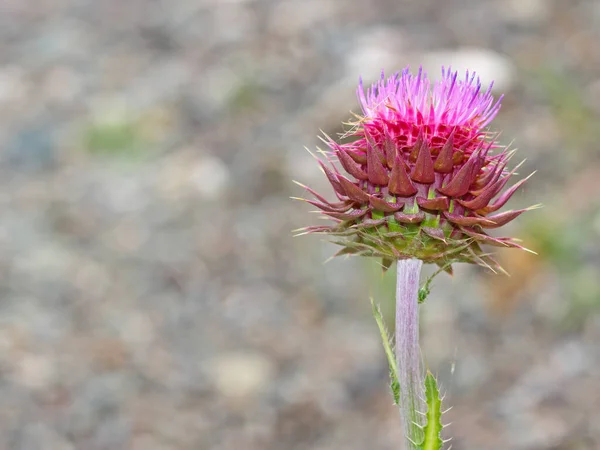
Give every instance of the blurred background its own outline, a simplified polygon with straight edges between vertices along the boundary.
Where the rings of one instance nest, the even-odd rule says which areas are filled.
[[[399,419],[388,389],[387,365],[367,298],[373,294],[388,314],[393,308],[394,269],[384,277],[375,261],[342,258],[323,264],[336,249],[317,236],[293,238],[290,230],[319,222],[306,205],[288,198],[303,194],[292,178],[329,193],[326,181],[304,147],[315,148],[320,128],[333,135],[357,108],[354,91],[359,74],[372,81],[383,68],[390,72],[422,64],[434,78],[442,65],[478,71],[484,83],[496,79],[496,93],[506,96],[493,128],[503,130],[502,142],[520,148],[517,159],[526,158],[521,175],[538,171],[511,205],[545,204],[545,208],[528,213],[502,231],[520,238],[540,256],[517,251],[499,252],[499,259],[512,276],[493,275],[471,266],[458,266],[454,277],[438,276],[422,313],[422,343],[428,366],[438,374],[453,408],[446,417],[456,450],[600,449],[600,2],[596,0],[103,0],[1,0],[0,17],[0,450],[389,450],[401,448]]]

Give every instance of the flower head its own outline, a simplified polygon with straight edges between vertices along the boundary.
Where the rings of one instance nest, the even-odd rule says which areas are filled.
[[[339,201],[330,202],[310,188],[304,187],[316,198],[307,200],[333,221],[332,225],[308,227],[305,232],[330,234],[338,238],[334,241],[344,247],[337,253],[382,257],[386,268],[395,259],[415,258],[442,266],[461,261],[499,268],[496,262],[480,248],[480,244],[522,248],[513,239],[488,236],[485,230],[501,227],[530,208],[497,213],[527,179],[523,179],[502,193],[515,170],[507,171],[506,166],[513,153],[497,142],[497,136],[486,129],[500,108],[500,99],[495,101],[491,93],[491,85],[485,92],[474,72],[460,79],[457,72],[442,69],[442,80],[432,83],[421,69],[416,76],[407,69],[386,79],[382,72],[381,79],[365,90],[360,81],[357,94],[363,112],[343,136],[343,144],[326,136],[322,138],[330,150],[323,153],[329,164],[319,161]],[[336,162],[343,168],[346,174],[341,173]]]

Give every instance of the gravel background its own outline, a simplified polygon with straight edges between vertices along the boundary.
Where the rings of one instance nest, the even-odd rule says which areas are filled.
[[[507,95],[495,124],[527,160],[522,173],[539,172],[512,204],[545,203],[545,208],[528,214],[507,229],[541,254],[537,257],[514,251],[499,254],[512,277],[492,276],[472,267],[458,267],[454,277],[438,277],[423,312],[423,350],[430,368],[438,373],[454,408],[446,417],[456,450],[600,449],[600,126],[600,2],[596,0],[127,0],[0,0],[0,450],[352,450],[401,448],[398,416],[388,392],[386,364],[367,300],[373,294],[390,311],[394,276],[382,276],[375,263],[354,259],[324,262],[335,249],[316,237],[292,238],[290,230],[315,222],[305,206],[288,199],[302,192],[290,181],[295,178],[323,191],[327,184],[304,147],[314,148],[320,128],[332,134],[356,107],[354,92],[358,76],[374,79],[382,68],[391,71],[422,64],[434,75],[442,65],[473,69]]]

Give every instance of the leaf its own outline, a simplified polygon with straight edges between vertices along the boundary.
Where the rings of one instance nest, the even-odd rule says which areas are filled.
[[[430,287],[433,280],[437,275],[443,271],[447,271],[451,268],[452,260],[444,264],[438,263],[440,269],[438,270],[427,279],[423,286],[419,288],[418,295],[418,304],[422,304],[430,293]]]
[[[391,388],[393,395],[395,404],[399,406],[400,392],[400,385],[398,377],[398,372],[397,365],[390,338],[383,322],[381,311],[379,307],[374,302],[373,298],[370,299],[374,317],[378,326],[382,339],[385,352],[388,360],[391,380]]]
[[[443,428],[441,421],[442,412],[441,409],[441,400],[437,383],[435,378],[432,373],[428,371],[425,380],[425,393],[427,408],[427,414],[419,413],[426,416],[426,425],[422,427],[423,437],[418,442],[410,441],[416,450],[442,450],[444,442],[441,437],[441,432]],[[373,314],[379,329],[382,339],[385,353],[388,360],[391,380],[391,387],[395,404],[399,406],[400,396],[400,385],[398,377],[398,369],[390,338],[384,324],[380,308],[371,297],[371,303]],[[414,425],[421,428],[421,425]]]
[[[427,414],[427,423],[424,428],[424,440],[421,446],[421,450],[441,450],[444,442],[441,437],[441,432],[443,427],[441,423],[441,417],[442,413],[441,408],[441,401],[436,380],[432,373],[428,371],[425,380],[425,392],[428,409]]]

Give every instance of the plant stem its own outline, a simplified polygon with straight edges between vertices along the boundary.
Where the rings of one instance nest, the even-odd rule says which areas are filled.
[[[425,413],[425,405],[422,399],[424,381],[420,366],[421,358],[419,344],[419,320],[418,299],[419,283],[422,261],[417,259],[409,259],[397,261],[396,308],[395,342],[398,373],[400,388],[400,412],[408,449],[417,449],[416,443],[421,443],[423,436],[422,430],[416,425],[423,425],[423,416],[419,413]]]

